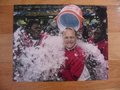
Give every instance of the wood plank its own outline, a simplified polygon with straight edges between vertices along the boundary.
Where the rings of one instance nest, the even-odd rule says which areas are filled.
[[[70,3],[75,4],[90,5],[119,5],[120,3],[120,1],[118,0],[0,0],[1,4],[0,2],[0,5],[7,5],[22,4],[72,4]]]
[[[0,34],[11,33],[13,30],[13,6],[11,5],[6,5],[8,6],[5,5],[1,6],[0,4],[0,18],[1,16],[0,21]]]
[[[108,18],[108,31],[111,32],[120,32],[120,29],[118,27],[120,24],[120,22],[118,18],[120,18],[120,6],[108,6],[108,10],[107,8],[108,12],[107,10]]]
[[[12,42],[13,44],[12,40],[12,36],[13,38],[12,34],[0,34],[1,38],[0,39],[0,62],[11,62],[12,60]]]
[[[120,53],[119,55],[120,49],[120,39],[119,41],[120,37],[120,32],[109,32],[108,37],[108,42],[109,40],[108,45],[109,43],[109,49],[108,47],[109,51],[109,55],[108,53],[109,56],[109,59],[112,60],[120,60]]]

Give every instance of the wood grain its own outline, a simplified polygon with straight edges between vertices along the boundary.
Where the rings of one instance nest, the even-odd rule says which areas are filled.
[[[118,0],[0,0],[1,4],[0,2],[0,5],[7,5],[22,4],[72,4],[70,3],[74,4],[89,5],[119,5],[120,3],[120,1]]]
[[[118,8],[120,5],[120,0],[68,0],[44,0],[0,0],[0,90],[67,90],[65,89],[72,90],[120,90],[120,66],[119,68],[120,62],[120,54],[119,56],[120,48],[120,27],[119,29],[120,23],[120,12],[118,9]],[[21,83],[17,83],[12,80],[12,39],[13,21],[13,5],[16,4],[72,4],[70,3],[85,5],[106,5],[108,8],[107,12],[108,14],[108,26],[109,44],[109,68],[110,66],[109,73],[109,80],[101,81],[96,81],[70,82],[38,82],[26,83],[28,82]]]

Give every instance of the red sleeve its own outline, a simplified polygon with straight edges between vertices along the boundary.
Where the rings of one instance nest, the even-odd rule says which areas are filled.
[[[104,42],[98,44],[98,47],[103,55],[104,55],[105,60],[108,60],[108,43],[104,41]]]
[[[104,48],[103,53],[103,54],[105,58],[105,60],[108,60],[108,46],[107,42]]]

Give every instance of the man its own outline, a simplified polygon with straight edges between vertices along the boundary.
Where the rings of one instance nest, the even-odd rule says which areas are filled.
[[[94,40],[95,44],[99,47],[98,48],[104,56],[104,59],[107,60],[108,60],[108,45],[107,36],[105,31],[99,28],[100,29],[97,29],[94,33]]]
[[[63,33],[63,38],[65,50],[65,56],[67,59],[65,61],[65,66],[62,67],[60,72],[59,74],[62,78],[63,80],[68,81],[74,81],[78,80],[78,79],[81,75],[82,71],[83,73],[85,59],[84,54],[84,53],[80,47],[76,45],[76,33],[74,29],[70,28],[66,28]]]
[[[19,46],[27,48],[26,47],[36,46],[40,45],[42,40],[45,35],[43,33],[42,35],[42,30],[41,29],[38,21],[37,21],[31,20],[33,21],[29,21],[29,22],[25,28],[24,30],[22,27],[21,27],[16,30],[16,32],[14,32],[14,44],[17,44]]]
[[[21,81],[23,76],[24,76],[24,74],[26,71],[25,66],[24,68],[25,63],[22,63],[22,59],[24,62],[25,60],[24,59],[27,57],[28,59],[26,61],[29,60],[30,60],[30,55],[28,55],[28,57],[25,55],[29,54],[28,53],[26,50],[30,48],[32,48],[31,50],[36,48],[36,46],[41,46],[39,45],[43,46],[42,41],[42,40],[46,38],[45,35],[44,35],[41,33],[42,31],[40,28],[39,22],[37,21],[30,21],[26,27],[25,29],[21,27],[17,29],[14,33],[13,48],[13,53],[14,69],[14,80],[19,81]]]
[[[29,24],[28,24],[30,28],[29,29],[28,31],[31,35],[34,40],[40,39],[40,35],[41,31],[39,23],[40,22],[34,21],[32,22]]]
[[[31,40],[31,45],[34,46],[40,45],[44,35],[43,36],[42,31],[40,25],[38,21],[30,21],[27,26],[25,32],[24,32],[26,36],[24,37],[27,38],[30,42]],[[29,41],[28,45],[30,43]]]

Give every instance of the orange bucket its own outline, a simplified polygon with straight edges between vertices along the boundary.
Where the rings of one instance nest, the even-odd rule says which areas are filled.
[[[59,29],[61,30],[59,31],[64,31],[64,29],[68,27],[72,27],[73,28],[77,31],[81,28],[82,28],[83,20],[82,12],[80,8],[78,6],[74,5],[68,5],[64,7],[56,17],[57,18],[55,18]]]

